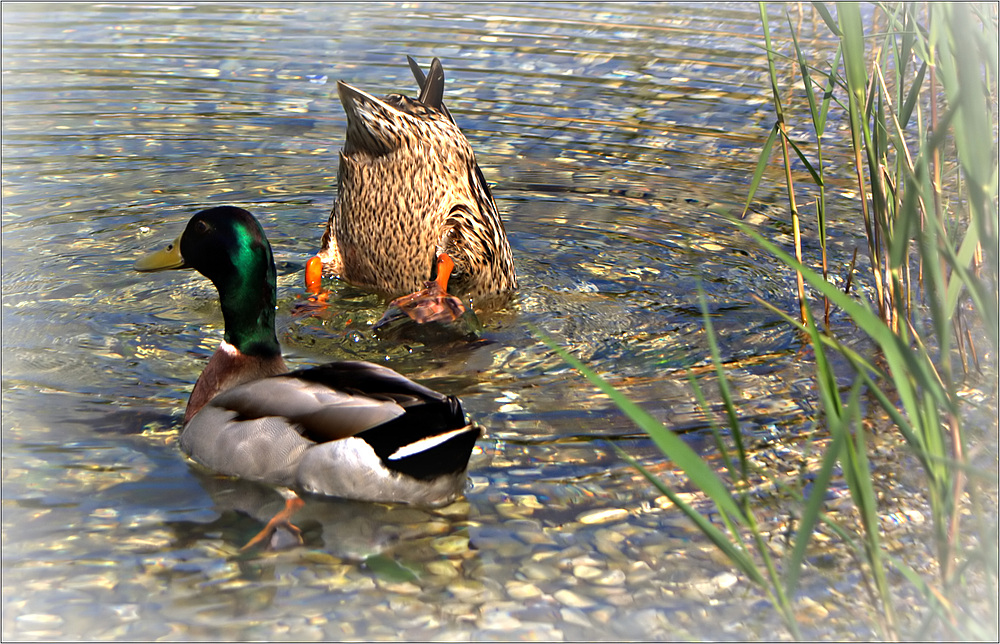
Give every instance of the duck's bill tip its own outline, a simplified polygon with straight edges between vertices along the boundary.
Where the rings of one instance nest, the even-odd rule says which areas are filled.
[[[181,269],[187,266],[180,252],[180,238],[178,238],[164,248],[148,254],[137,260],[134,264],[134,270],[141,272],[151,272],[174,269]]]

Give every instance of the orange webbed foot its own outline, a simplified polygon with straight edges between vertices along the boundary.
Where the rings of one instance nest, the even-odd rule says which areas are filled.
[[[448,281],[454,266],[454,262],[446,253],[442,253],[437,259],[437,276],[435,280],[426,282],[424,289],[395,299],[390,303],[390,307],[396,307],[416,322],[422,324],[430,322],[452,322],[458,320],[465,312],[465,307],[461,300],[447,292]]]
[[[257,535],[256,535],[245,545],[239,551],[244,552],[269,540],[279,527],[283,527],[293,534],[298,540],[300,544],[302,543],[301,530],[290,522],[291,517],[300,509],[305,505],[304,501],[293,493],[290,497],[286,498],[286,503],[285,508],[276,514]]]

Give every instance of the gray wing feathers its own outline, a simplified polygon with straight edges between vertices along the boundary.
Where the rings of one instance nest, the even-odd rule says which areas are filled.
[[[299,463],[304,452],[315,443],[304,438],[283,419],[270,417],[239,421],[236,412],[209,404],[204,407],[185,427],[180,440],[182,449],[205,466],[223,474],[284,485],[294,484]]]
[[[389,421],[404,413],[403,408],[392,400],[379,400],[334,390],[320,384],[279,376],[251,382],[226,391],[212,399],[185,427],[181,437],[181,448],[204,465],[223,474],[286,485],[295,485],[301,461],[309,449],[329,441],[336,441]]]
[[[235,412],[240,418],[251,419],[269,417],[284,418],[301,426],[294,431],[306,434],[317,443],[349,437],[389,421],[403,414],[403,408],[391,399],[381,400],[335,390],[318,383],[313,383],[294,378],[278,376],[252,382],[229,390],[216,397],[208,404]]]

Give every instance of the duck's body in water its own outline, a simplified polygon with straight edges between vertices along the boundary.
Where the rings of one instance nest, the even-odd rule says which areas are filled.
[[[454,318],[454,303],[441,300],[456,295],[460,307],[470,301],[476,310],[497,308],[506,302],[517,286],[510,244],[489,188],[476,161],[473,150],[443,103],[444,75],[439,59],[434,59],[426,78],[412,59],[408,59],[422,91],[416,100],[394,93],[380,99],[339,81],[338,92],[348,117],[347,141],[340,155],[337,198],[326,228],[318,256],[324,274],[339,276],[347,282],[397,300],[398,306],[419,321]],[[316,261],[307,273],[307,283],[316,281]],[[446,274],[438,268],[451,267]]]
[[[180,439],[182,449],[200,463],[219,473],[317,494],[372,501],[438,505],[454,499],[465,488],[467,464],[481,429],[467,421],[459,400],[424,387],[385,367],[365,362],[337,362],[287,373],[275,332],[276,273],[271,248],[258,222],[245,210],[225,205],[197,213],[174,244],[135,263],[140,272],[192,267],[210,279],[217,288],[225,322],[225,338],[196,383],[189,400]],[[288,519],[303,502],[290,491],[288,507],[249,546],[269,537],[277,525],[288,525]]]

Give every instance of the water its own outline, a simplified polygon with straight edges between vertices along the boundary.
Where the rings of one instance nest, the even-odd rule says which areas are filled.
[[[190,639],[499,639],[639,639],[767,636],[777,626],[756,595],[610,446],[611,440],[663,478],[679,479],[648,439],[528,330],[529,323],[547,332],[699,449],[710,452],[707,426],[685,378],[689,367],[714,400],[697,290],[703,284],[747,433],[759,439],[761,454],[780,454],[812,438],[816,404],[799,338],[751,296],[794,310],[792,276],[719,216],[740,213],[760,149],[773,123],[757,6],[685,4],[223,4],[4,5],[3,13],[3,632],[5,638]],[[223,333],[212,285],[194,273],[136,274],[134,258],[177,234],[194,211],[219,203],[243,206],[260,218],[275,250],[279,274],[279,337],[293,366],[346,357],[380,361],[437,389],[460,395],[469,414],[488,429],[473,458],[467,500],[440,512],[312,499],[300,517],[307,545],[251,558],[236,553],[281,501],[270,488],[214,478],[184,459],[175,442],[185,397]],[[404,55],[426,64],[437,55],[446,69],[446,103],[475,150],[507,226],[521,287],[510,309],[485,319],[484,343],[427,346],[382,344],[369,333],[384,303],[340,284],[329,310],[313,314],[301,307],[303,262],[316,250],[335,195],[337,156],[347,125],[334,86],[339,78],[375,94],[416,91]],[[843,266],[863,243],[848,183],[831,182],[831,266]],[[775,240],[791,242],[780,183],[765,182],[747,219]],[[821,602],[858,580],[846,576],[810,590]],[[849,177],[849,161],[831,148],[829,162]],[[862,637],[846,625],[817,630]],[[784,12],[776,6],[772,21],[781,32]]]

